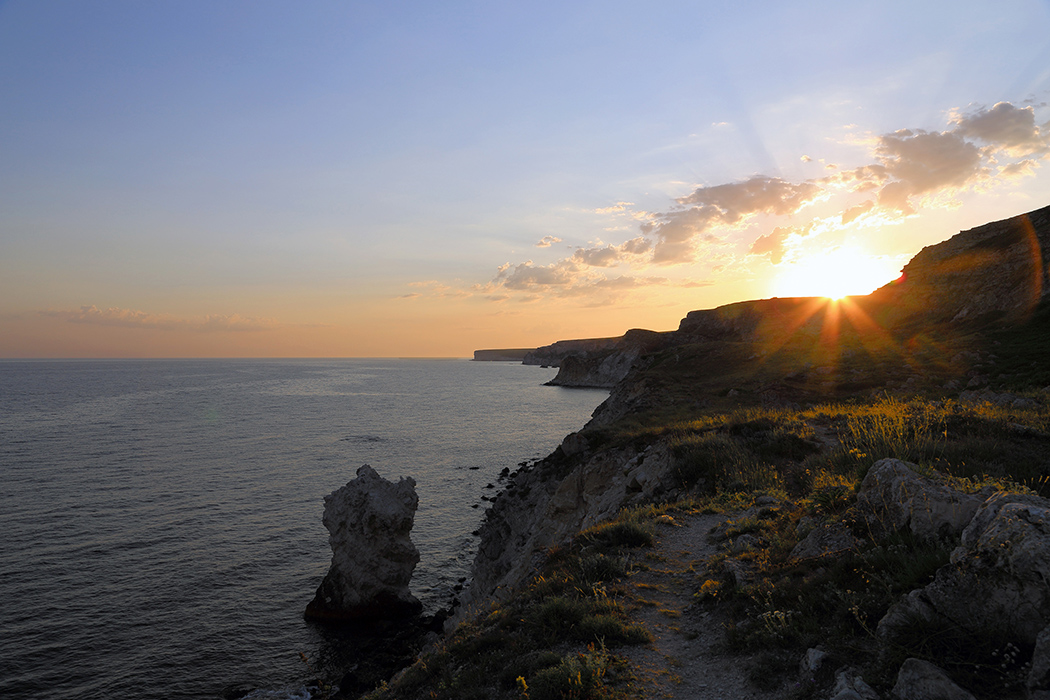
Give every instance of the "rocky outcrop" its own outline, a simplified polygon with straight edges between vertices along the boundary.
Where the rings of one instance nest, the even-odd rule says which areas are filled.
[[[998,635],[1025,645],[1034,645],[1041,632],[1050,624],[1050,500],[1033,495],[1000,493],[992,496],[981,506],[963,532],[960,546],[953,551],[950,564],[938,570],[935,579],[924,588],[913,591],[889,611],[877,627],[880,638],[892,641],[917,620],[947,622],[974,635]]]
[[[561,361],[559,372],[548,384],[554,386],[601,388],[611,388],[624,379],[640,357],[645,354],[668,346],[677,336],[673,333],[663,333],[638,329],[631,329],[610,347],[566,355]]]
[[[841,522],[833,522],[816,527],[791,550],[790,558],[795,560],[818,559],[826,557],[837,556],[859,549],[860,542],[852,533],[848,526]]]
[[[906,530],[923,539],[930,540],[940,537],[959,536],[982,504],[984,497],[960,492],[932,478],[922,476],[916,472],[917,466],[895,459],[883,459],[873,465],[862,482],[857,497],[858,507],[873,534],[880,537]]]
[[[892,693],[897,700],[975,700],[973,695],[957,686],[942,669],[931,663],[917,658],[908,658],[901,667]]]
[[[473,361],[488,361],[505,362],[509,361],[518,362],[522,362],[527,355],[535,350],[532,348],[517,348],[513,349],[482,349],[473,351]]]
[[[568,356],[562,360],[558,373],[555,378],[546,383],[551,386],[560,386],[584,388],[611,388],[625,377],[640,353],[637,349],[629,349],[625,351],[608,351],[590,354]]]
[[[562,340],[546,346],[541,346],[526,354],[523,360],[524,365],[538,365],[554,367],[559,367],[563,360],[570,355],[578,355],[590,352],[596,352],[608,350],[615,348],[622,338],[618,337],[605,338]]]
[[[330,568],[305,612],[306,618],[327,621],[362,622],[418,615],[423,605],[409,592],[409,583],[420,554],[409,538],[418,502],[413,478],[401,478],[396,484],[381,477],[367,464],[357,470],[357,478],[325,497],[324,524],[330,534],[329,541],[333,554]]]

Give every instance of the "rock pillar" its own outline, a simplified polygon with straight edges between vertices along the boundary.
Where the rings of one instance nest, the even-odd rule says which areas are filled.
[[[367,622],[418,615],[423,606],[410,592],[409,583],[420,554],[409,538],[418,501],[413,478],[401,478],[396,484],[381,477],[367,464],[357,470],[357,478],[325,497],[324,524],[330,534],[329,541],[333,554],[330,568],[305,611],[306,619],[343,622]]]

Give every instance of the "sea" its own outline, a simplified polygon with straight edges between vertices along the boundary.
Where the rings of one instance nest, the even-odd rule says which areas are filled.
[[[257,699],[306,700],[322,660],[338,658],[340,638],[302,617],[332,558],[322,518],[324,496],[347,483],[366,462],[385,478],[413,477],[420,498],[412,538],[421,554],[411,588],[432,613],[448,605],[469,569],[477,543],[474,533],[500,486],[500,473],[549,454],[567,433],[580,429],[608,392],[544,386],[556,370],[510,363],[412,359],[254,360],[82,360],[0,361],[0,699],[222,698],[241,688]]]

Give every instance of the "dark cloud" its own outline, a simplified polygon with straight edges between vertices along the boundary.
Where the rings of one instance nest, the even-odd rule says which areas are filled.
[[[1007,149],[1019,155],[1027,155],[1047,148],[1047,139],[1041,132],[1035,121],[1035,109],[1031,106],[1019,108],[1007,102],[999,102],[989,110],[982,110],[972,115],[957,119],[955,132],[961,136],[980,140],[991,145]]]
[[[904,213],[911,213],[913,209],[909,201],[911,197],[943,190],[961,188],[987,172],[982,166],[982,155],[977,146],[955,132],[930,132],[905,129],[880,137],[875,152],[891,179],[879,190],[878,201],[880,205]]]

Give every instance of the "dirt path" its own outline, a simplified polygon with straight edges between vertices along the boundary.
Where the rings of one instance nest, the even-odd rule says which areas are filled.
[[[644,697],[648,699],[668,698],[678,700],[774,700],[782,694],[757,691],[748,681],[748,659],[720,653],[717,648],[723,639],[722,625],[708,614],[690,608],[707,560],[717,549],[707,541],[710,530],[728,519],[723,515],[684,515],[674,517],[674,524],[662,523],[658,525],[657,542],[645,558],[650,570],[635,573],[630,580],[636,596],[643,603],[631,614],[635,621],[645,625],[654,636],[652,647],[631,649],[626,655],[636,667],[642,686],[648,689]]]

